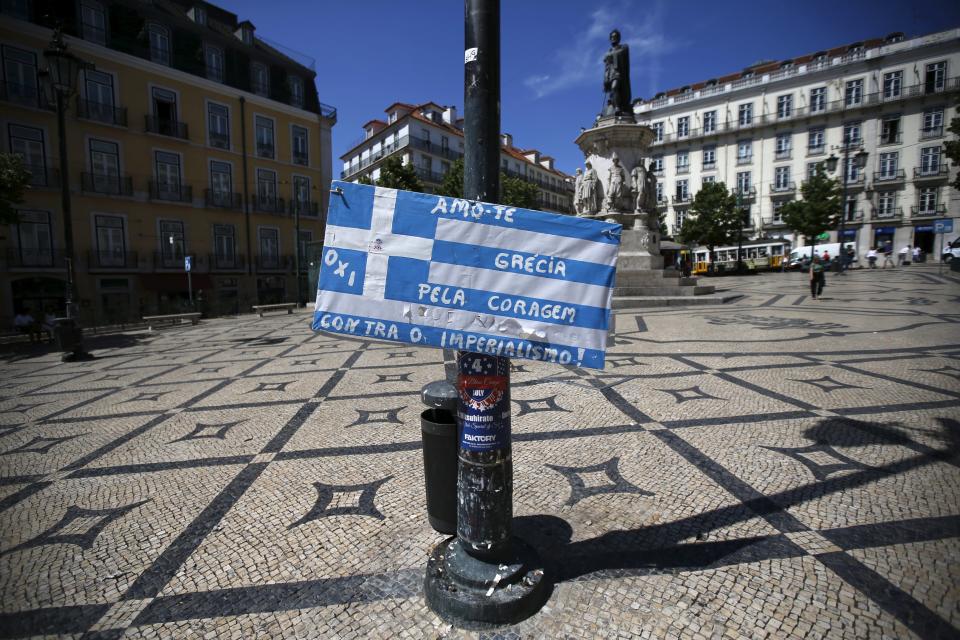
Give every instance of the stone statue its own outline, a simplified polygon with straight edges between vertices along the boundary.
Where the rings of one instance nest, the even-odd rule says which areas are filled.
[[[575,189],[573,202],[575,214],[581,214],[583,196],[582,192],[583,184],[583,174],[582,169],[577,168],[575,172]]]
[[[605,95],[605,102],[601,116],[633,116],[631,100],[629,57],[629,46],[620,44],[621,33],[615,29],[610,34],[611,48],[604,54],[604,78],[603,87]]]
[[[651,161],[646,170],[645,175],[644,205],[643,210],[650,214],[652,217],[656,217],[658,205],[656,191],[657,179],[653,169],[653,162]]]
[[[592,165],[589,161],[585,163],[586,170],[581,182],[581,208],[579,212],[580,215],[593,215],[599,212],[601,200],[601,187],[596,172],[592,167]]]
[[[603,210],[607,212],[615,212],[620,210],[620,205],[625,191],[626,175],[624,168],[620,163],[618,155],[615,152],[612,157],[612,164],[609,169],[608,174],[608,183],[606,196],[603,206]]]
[[[644,211],[646,202],[646,198],[647,182],[646,178],[647,170],[641,162],[636,165],[631,172],[631,190],[635,195],[635,212],[640,213]]]

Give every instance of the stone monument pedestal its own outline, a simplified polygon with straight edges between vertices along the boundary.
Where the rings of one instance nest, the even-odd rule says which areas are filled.
[[[647,172],[644,162],[653,134],[649,127],[632,122],[620,117],[599,118],[594,126],[581,132],[575,141],[584,154],[588,170],[596,173],[596,188],[601,192],[578,204],[578,215],[620,223],[623,227],[612,303],[613,309],[673,305],[722,303],[723,299],[713,297],[695,298],[714,293],[714,286],[697,284],[697,278],[681,276],[679,271],[665,270],[660,252],[659,218],[655,201],[656,179]],[[622,183],[622,187],[614,186],[614,191],[622,190],[620,197],[610,197],[611,181]]]

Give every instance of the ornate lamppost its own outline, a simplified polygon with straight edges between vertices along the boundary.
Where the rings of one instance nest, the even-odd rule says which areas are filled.
[[[836,270],[840,274],[844,274],[844,265],[846,258],[844,247],[845,226],[849,172],[849,157],[850,149],[854,145],[850,142],[845,142],[842,146],[843,152],[843,184],[839,232],[839,253]],[[863,169],[866,165],[868,154],[861,146],[854,157],[858,171]],[[837,169],[838,159],[832,152],[825,162],[827,170],[832,173]],[[833,147],[834,150],[841,147]]]
[[[94,67],[68,51],[59,28],[56,28],[49,47],[42,53],[47,66],[41,76],[46,97],[56,108],[58,123],[58,135],[62,213],[65,243],[65,260],[67,267],[67,278],[65,319],[58,324],[58,335],[61,346],[66,352],[62,358],[66,361],[91,358],[90,354],[84,351],[78,314],[75,307],[77,295],[74,273],[75,261],[72,225],[70,184],[69,179],[65,116],[71,98],[76,94],[79,72],[83,69],[89,69]]]

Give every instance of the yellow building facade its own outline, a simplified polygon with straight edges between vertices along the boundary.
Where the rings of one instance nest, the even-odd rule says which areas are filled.
[[[301,300],[310,299],[305,244],[322,239],[331,175],[331,131],[337,112],[318,101],[313,68],[255,36],[253,25],[212,4],[184,2],[96,2],[56,3],[67,49],[94,66],[79,73],[78,90],[66,114],[67,171],[74,245],[72,267],[83,325],[128,322],[147,314],[181,311],[189,305],[190,291],[197,308],[211,315],[249,311],[250,304],[296,300],[298,252]],[[9,327],[16,310],[62,314],[67,274],[57,115],[43,91],[44,50],[50,46],[53,19],[36,4],[16,4],[0,18],[0,50],[3,66],[0,118],[3,151],[21,155],[32,178],[16,223],[0,229],[0,326]]]

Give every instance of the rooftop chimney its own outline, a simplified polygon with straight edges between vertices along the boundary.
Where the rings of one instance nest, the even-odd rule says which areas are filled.
[[[443,121],[448,124],[455,126],[457,121],[457,111],[455,106],[449,106],[444,109],[443,115]]]

